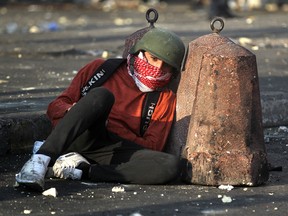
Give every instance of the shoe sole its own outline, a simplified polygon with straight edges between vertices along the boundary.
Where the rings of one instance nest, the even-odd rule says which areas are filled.
[[[32,189],[34,191],[41,192],[45,190],[38,184],[36,183],[20,183],[18,182],[20,186],[24,186],[26,188]]]
[[[30,181],[32,182],[23,182],[15,181],[20,185],[18,186],[23,186],[27,188],[31,189],[35,191],[41,192],[44,191],[44,188],[37,183],[35,182]]]

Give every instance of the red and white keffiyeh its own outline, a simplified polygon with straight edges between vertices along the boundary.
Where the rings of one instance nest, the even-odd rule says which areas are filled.
[[[148,63],[148,62],[141,51],[138,56],[128,55],[127,59],[128,63],[128,71],[130,75],[131,75],[139,89],[143,92],[151,92],[163,87],[168,84],[172,76],[172,73],[163,71],[159,68]]]

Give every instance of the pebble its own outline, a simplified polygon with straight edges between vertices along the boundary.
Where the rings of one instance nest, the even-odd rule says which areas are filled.
[[[222,202],[225,203],[231,203],[232,202],[232,198],[228,196],[224,195],[222,199]]]
[[[42,195],[46,196],[50,196],[57,197],[57,192],[56,188],[51,188],[47,190],[42,193]]]
[[[125,188],[121,186],[115,186],[112,188],[112,192],[118,193],[119,192],[125,192]]]

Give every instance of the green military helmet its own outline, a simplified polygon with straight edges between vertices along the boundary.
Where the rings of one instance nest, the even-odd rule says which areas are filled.
[[[166,63],[173,67],[178,71],[180,71],[182,62],[184,56],[185,50],[185,46],[181,39],[174,33],[170,31],[159,28],[153,28],[146,33],[145,33],[143,37],[130,49],[130,54],[134,54],[142,50],[146,51],[150,53],[156,57],[162,60]]]

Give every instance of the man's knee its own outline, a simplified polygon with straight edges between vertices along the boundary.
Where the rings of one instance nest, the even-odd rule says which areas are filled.
[[[108,104],[113,104],[115,100],[115,98],[112,92],[107,89],[103,87],[98,87],[93,89],[88,93],[86,97],[88,96],[89,98],[90,99],[96,103],[103,102],[110,103]]]

